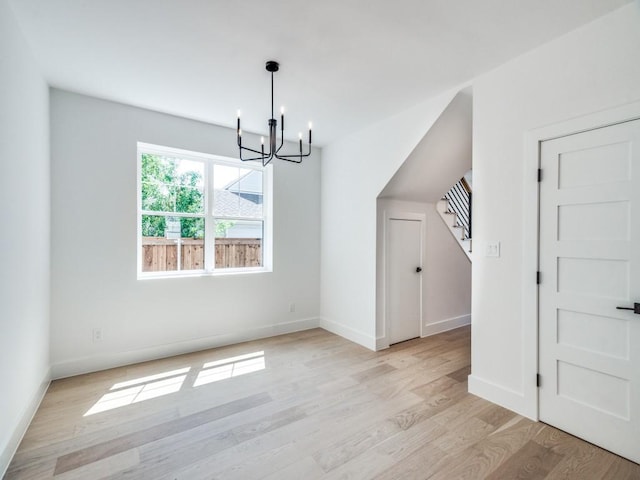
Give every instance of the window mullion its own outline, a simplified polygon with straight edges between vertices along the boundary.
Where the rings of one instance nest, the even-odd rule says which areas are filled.
[[[214,191],[213,187],[214,183],[213,174],[214,166],[214,162],[206,162],[205,177],[205,235],[204,252],[205,264],[204,266],[206,271],[211,271],[215,270],[215,221],[213,217],[214,197]]]
[[[262,266],[271,269],[272,267],[272,251],[273,247],[272,243],[273,213],[273,198],[272,194],[273,188],[273,165],[268,165],[263,171],[263,182],[262,186],[263,200],[262,222],[263,228],[263,238],[262,261]]]
[[[237,221],[264,221],[265,217],[263,216],[250,217],[236,216],[227,216],[215,215],[214,213],[213,217],[220,220]]]
[[[198,213],[178,212],[156,211],[145,210],[141,210],[141,215],[162,216],[184,217],[189,218],[204,218],[206,214],[202,213]]]

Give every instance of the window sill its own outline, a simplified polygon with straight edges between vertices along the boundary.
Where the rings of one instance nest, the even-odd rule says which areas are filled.
[[[221,269],[214,271],[195,270],[180,272],[148,272],[138,273],[137,280],[146,280],[180,278],[209,277],[216,277],[266,273],[272,273],[272,268],[261,267],[259,268],[231,268]]]

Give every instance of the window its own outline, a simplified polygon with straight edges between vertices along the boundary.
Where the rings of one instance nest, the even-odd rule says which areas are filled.
[[[231,273],[269,270],[271,254],[270,249],[270,202],[271,168],[256,164],[249,164],[233,159],[139,143],[138,150],[138,277],[160,277],[193,274]]]

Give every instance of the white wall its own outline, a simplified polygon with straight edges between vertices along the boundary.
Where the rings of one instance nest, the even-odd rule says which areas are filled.
[[[234,157],[238,154],[233,130],[53,89],[51,106],[52,166],[52,358],[54,378],[126,363],[317,326],[319,311],[319,274],[320,156],[317,151],[300,165],[278,162],[274,166],[274,230],[273,273],[265,273],[149,280],[136,280],[136,141]],[[103,328],[103,340],[97,344],[92,342],[92,328]],[[295,302],[295,312],[289,313],[290,302]]]
[[[472,166],[472,92],[470,86],[456,94],[449,104],[382,190],[379,198],[391,198],[400,200],[435,204]]]
[[[456,93],[455,89],[331,144],[323,149],[322,163],[321,302],[321,326],[371,349],[376,349],[376,199],[389,180],[429,129]]]
[[[424,336],[430,335],[469,324],[471,320],[471,264],[466,256],[437,212],[434,204],[386,199],[378,199],[377,263],[378,264],[376,306],[377,315],[376,326],[376,339],[378,348],[388,347],[384,309],[384,233],[385,211],[423,214],[426,218],[423,258],[422,287],[422,332]]]
[[[6,1],[0,0],[0,76],[2,83],[0,90],[0,202],[2,206],[2,233],[0,237],[0,387],[0,476],[2,476],[48,384],[49,377],[49,133],[48,88],[41,75]]]
[[[535,271],[524,271],[522,267],[523,251],[523,192],[528,182],[535,182],[535,171],[525,173],[523,169],[526,131],[640,99],[640,2],[636,1],[598,20],[512,61],[474,81],[474,179],[474,222],[472,362],[470,391],[531,417],[536,417],[535,363],[531,360],[536,351],[528,346],[526,331],[532,326],[523,324],[523,289],[528,292],[535,288]],[[488,241],[501,241],[501,258],[485,258],[482,254]]]

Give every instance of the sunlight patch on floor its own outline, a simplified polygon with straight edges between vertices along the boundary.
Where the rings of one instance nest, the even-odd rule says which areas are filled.
[[[191,367],[187,367],[125,381],[114,384],[83,416],[88,416],[122,407],[147,400],[178,392],[183,386]],[[202,367],[195,380],[193,386],[196,387],[266,369],[264,350],[205,363]]]
[[[264,351],[260,351],[252,353],[206,363],[203,365],[203,369],[198,375],[194,384],[195,387],[246,374],[266,369],[265,364]]]
[[[186,378],[186,374],[190,371],[190,367],[180,369],[140,378],[115,384],[110,388],[110,392],[102,396],[83,416],[87,416],[121,407],[146,400],[162,396],[179,391]]]

